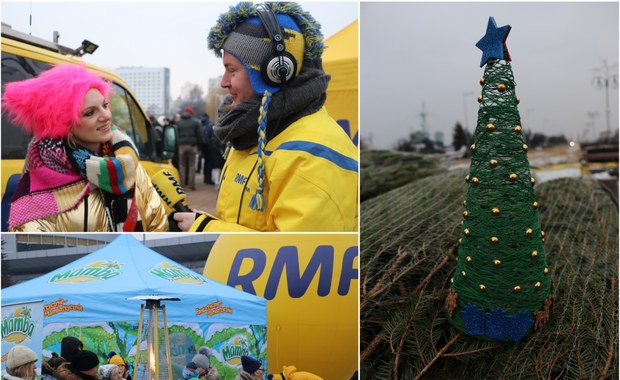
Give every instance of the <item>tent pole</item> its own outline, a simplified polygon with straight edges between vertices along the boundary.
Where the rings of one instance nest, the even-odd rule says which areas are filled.
[[[141,342],[141,336],[143,323],[144,305],[145,304],[141,304],[139,321],[138,332],[137,343],[135,359],[134,368],[133,372],[134,372],[133,378],[137,380],[137,370],[139,363],[140,350]]]
[[[154,332],[155,364],[155,380],[159,380],[159,345],[158,316],[159,310],[158,305],[154,305],[153,308],[155,312],[154,313]]]
[[[165,346],[166,344],[166,358],[169,376],[171,376],[172,372],[171,360],[170,355],[170,348],[169,335],[167,318],[166,309],[165,305],[162,305],[163,314],[164,322]]]

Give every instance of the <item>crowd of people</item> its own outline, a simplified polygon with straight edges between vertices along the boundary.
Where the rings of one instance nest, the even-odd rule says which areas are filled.
[[[159,140],[163,138],[163,131],[165,127],[170,126],[176,129],[179,152],[172,162],[179,172],[181,185],[184,189],[196,190],[195,179],[195,174],[203,172],[204,184],[209,185],[217,185],[219,181],[219,175],[224,164],[224,147],[214,135],[213,130],[213,124],[208,114],[204,111],[199,117],[195,117],[197,113],[192,107],[184,107],[182,111],[170,118],[164,115],[156,117],[152,114],[149,118],[152,125],[158,133]]]
[[[102,365],[97,354],[84,348],[83,342],[73,336],[67,336],[61,342],[61,354],[52,353],[51,359],[41,361],[41,380],[132,380],[127,362],[118,354],[112,351],[107,356],[107,363]],[[3,376],[3,380],[34,380],[36,376],[37,363],[39,359],[34,351],[25,345],[16,345],[7,353],[6,366],[6,372]],[[211,364],[212,351],[207,346],[202,346],[182,371],[183,380],[220,380],[220,376],[216,367]],[[258,380],[263,379],[264,371],[262,362],[249,356],[241,356],[242,365],[235,380]]]

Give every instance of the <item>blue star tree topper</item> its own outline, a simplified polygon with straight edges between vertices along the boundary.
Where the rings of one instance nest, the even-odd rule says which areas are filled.
[[[511,29],[511,25],[506,25],[498,28],[493,17],[489,17],[488,23],[485,36],[480,39],[475,46],[482,50],[483,54],[481,60],[480,67],[484,66],[490,59],[503,59],[510,62],[511,60],[506,43],[506,40]]]

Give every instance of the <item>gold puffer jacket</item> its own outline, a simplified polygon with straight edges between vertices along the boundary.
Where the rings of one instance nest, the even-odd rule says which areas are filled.
[[[99,188],[94,188],[88,196],[83,199],[77,207],[63,213],[25,223],[10,230],[15,232],[111,232],[102,192]],[[159,232],[168,231],[168,222],[165,208],[162,203],[161,199],[155,190],[145,169],[139,163],[136,170],[135,193],[135,200],[137,204],[144,231],[151,232]]]

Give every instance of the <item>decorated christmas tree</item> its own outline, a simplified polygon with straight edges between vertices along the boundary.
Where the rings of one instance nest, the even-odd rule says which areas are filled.
[[[540,328],[549,318],[551,302],[549,297],[551,284],[543,246],[544,234],[541,228],[539,213],[534,191],[535,179],[531,177],[527,153],[528,148],[523,138],[518,108],[519,100],[515,92],[515,83],[506,42],[511,27],[507,25],[498,28],[494,19],[490,16],[485,36],[475,45],[483,51],[480,67],[486,65],[481,81],[482,91],[477,100],[480,104],[472,151],[470,170],[465,179],[468,185],[463,214],[462,231],[458,252],[458,263],[446,301],[448,317],[452,324],[469,335],[493,340],[520,341],[530,330]]]

